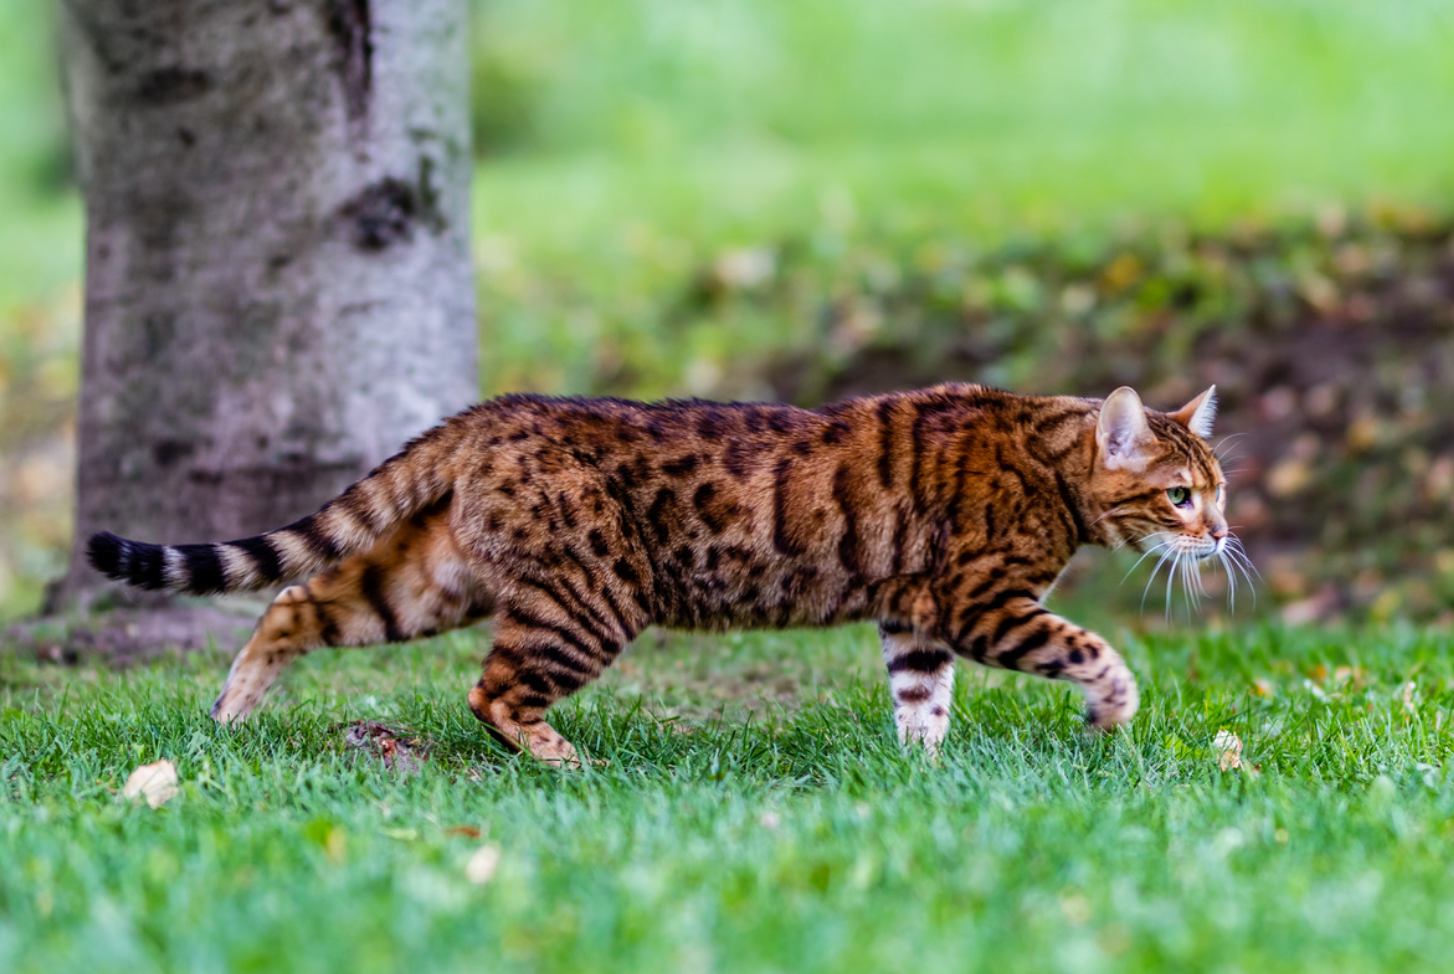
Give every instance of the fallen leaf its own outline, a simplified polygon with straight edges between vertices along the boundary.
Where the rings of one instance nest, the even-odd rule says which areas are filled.
[[[481,836],[481,830],[475,826],[465,825],[452,827],[445,830],[445,834],[449,836],[459,836],[478,840]]]
[[[130,775],[122,791],[123,797],[129,799],[144,798],[149,807],[156,809],[178,794],[178,777],[175,766],[171,761],[165,759],[154,763],[138,767]]]
[[[1243,750],[1243,744],[1239,738],[1231,732],[1226,730],[1220,730],[1215,737],[1213,743],[1219,754],[1219,769],[1224,772],[1240,769],[1242,765],[1241,755]]]
[[[501,857],[501,851],[497,846],[485,845],[477,849],[472,855],[466,864],[465,871],[466,878],[472,883],[481,885],[489,882],[495,873]]]
[[[1362,667],[1340,666],[1333,671],[1333,682],[1340,684],[1346,683],[1350,681],[1355,689],[1361,689],[1366,685],[1367,679],[1366,671]]]
[[[1413,681],[1407,681],[1400,689],[1400,695],[1404,709],[1407,713],[1412,714],[1417,713],[1417,684]]]
[[[383,724],[370,721],[358,721],[344,728],[344,743],[349,747],[364,751],[378,757],[385,768],[407,774],[418,773],[427,757],[427,745],[420,739],[395,730]]]

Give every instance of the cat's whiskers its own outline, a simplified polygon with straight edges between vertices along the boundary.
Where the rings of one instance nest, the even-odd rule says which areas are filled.
[[[1252,595],[1254,606],[1256,602],[1256,586],[1251,575],[1257,571],[1248,557],[1239,539],[1234,535],[1228,534],[1217,547],[1216,554],[1227,574],[1229,585],[1229,608],[1235,612],[1235,598],[1237,583],[1237,571],[1241,573]]]
[[[1237,583],[1235,574],[1229,564],[1223,547],[1219,544],[1216,555],[1227,577],[1228,581],[1229,612],[1235,613],[1235,600]]]
[[[1163,540],[1141,554],[1140,558],[1130,568],[1123,577],[1120,584],[1124,584],[1129,577],[1147,557],[1166,547],[1168,542]]]
[[[1163,536],[1163,540],[1157,546],[1162,549],[1159,558],[1154,566],[1143,591],[1143,597],[1141,601],[1141,611],[1144,611],[1146,599],[1149,595],[1149,591],[1161,568],[1175,553],[1172,543],[1172,539]]]
[[[1120,514],[1125,512],[1126,508],[1122,506],[1108,510],[1093,520],[1090,526],[1094,526],[1106,518],[1115,515]]]
[[[1239,539],[1229,535],[1227,539],[1225,550],[1229,563],[1241,571],[1253,596],[1254,604],[1256,600],[1256,586],[1252,577],[1255,573],[1260,580],[1260,573],[1247,555]]]
[[[1194,595],[1193,601],[1199,605],[1200,599],[1208,595],[1203,579],[1202,567],[1206,562],[1208,555],[1194,552],[1188,560],[1188,576],[1195,589],[1195,593],[1189,592],[1189,596]]]
[[[1202,575],[1207,563],[1219,563],[1226,574],[1229,605],[1234,611],[1239,573],[1256,601],[1255,568],[1247,557],[1239,539],[1230,534],[1217,541],[1159,529],[1138,539],[1149,545],[1121,579],[1122,584],[1153,554],[1157,559],[1144,587],[1141,607],[1143,612],[1151,587],[1156,583],[1163,565],[1167,567],[1168,573],[1165,585],[1166,617],[1169,622],[1174,614],[1174,590],[1180,585],[1189,608],[1195,610],[1210,594]]]
[[[1213,452],[1219,462],[1233,458],[1224,455],[1222,451],[1231,447],[1235,440],[1247,435],[1246,431],[1223,436],[1213,447]]]
[[[1165,596],[1165,618],[1168,625],[1172,619],[1172,605],[1173,585],[1183,566],[1184,549],[1174,543],[1173,550],[1174,559],[1168,573]]]
[[[1244,567],[1244,572],[1249,569],[1261,579],[1260,574],[1248,556],[1239,538],[1234,535],[1229,534],[1225,542],[1226,548],[1230,555]],[[1252,579],[1248,575],[1249,585]]]

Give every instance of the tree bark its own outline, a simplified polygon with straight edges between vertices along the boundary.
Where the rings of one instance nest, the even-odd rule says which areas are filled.
[[[103,584],[79,555],[89,533],[102,529],[152,541],[184,542],[247,536],[310,512],[420,431],[474,399],[477,389],[477,334],[469,258],[469,146],[465,0],[67,0],[62,5],[66,84],[87,213],[85,331],[79,423],[76,538],[68,574],[53,594],[51,608],[85,604]]]

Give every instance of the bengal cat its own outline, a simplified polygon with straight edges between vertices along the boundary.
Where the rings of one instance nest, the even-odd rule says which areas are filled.
[[[100,533],[90,538],[88,557],[97,570],[143,588],[202,594],[249,590],[312,575],[278,595],[237,657],[211,715],[223,723],[249,715],[285,664],[320,646],[361,646],[431,635],[494,616],[494,641],[467,704],[499,738],[553,764],[577,763],[576,749],[544,721],[548,707],[595,679],[649,624],[690,629],[813,626],[877,620],[901,739],[936,751],[948,728],[955,657],[1074,683],[1085,692],[1089,725],[1108,730],[1131,719],[1139,704],[1135,679],[1106,640],[1048,611],[1041,602],[1079,545],[1130,546],[1181,567],[1235,550],[1224,516],[1224,475],[1207,441],[1215,410],[1214,388],[1170,414],[1150,410],[1125,386],[1104,400],[1020,396],[975,385],[953,385],[854,399],[812,410],[783,405],[508,396],[478,405],[427,432],[314,514],[260,536],[224,543],[158,547]]]

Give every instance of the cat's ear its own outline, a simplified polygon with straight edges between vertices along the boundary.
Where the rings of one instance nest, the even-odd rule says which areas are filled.
[[[1210,438],[1217,409],[1216,388],[1214,384],[1197,397],[1177,411],[1167,415],[1171,418],[1204,439]]]
[[[1137,393],[1130,387],[1122,386],[1105,399],[1100,410],[1096,434],[1101,462],[1108,469],[1143,470],[1156,453],[1155,438],[1150,430],[1145,409]]]

